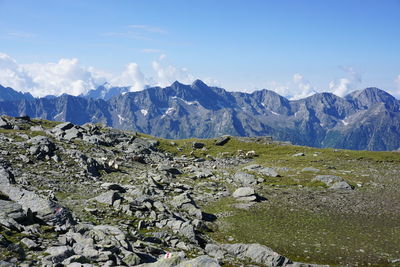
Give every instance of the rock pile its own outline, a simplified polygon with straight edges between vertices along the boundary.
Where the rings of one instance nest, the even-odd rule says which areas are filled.
[[[48,122],[20,118],[0,117],[0,127],[10,132],[0,133],[0,253],[0,266],[208,266],[212,267],[231,262],[250,262],[263,266],[301,266],[259,244],[218,244],[207,235],[216,217],[202,211],[201,204],[231,195],[239,202],[253,205],[259,199],[253,187],[262,181],[256,175],[279,176],[275,169],[254,165],[247,166],[246,170],[255,174],[239,171],[232,176],[225,172],[225,167],[248,163],[249,159],[238,157],[203,160],[185,157],[174,157],[159,150],[157,141],[128,132],[119,131],[100,125],[86,124],[81,127],[68,122],[55,125]],[[215,145],[222,146],[229,141],[229,136],[217,140]],[[232,194],[227,186],[227,182],[240,187]],[[202,149],[206,144],[192,143],[193,148]]]

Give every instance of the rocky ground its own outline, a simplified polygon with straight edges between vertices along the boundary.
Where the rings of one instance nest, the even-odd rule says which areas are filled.
[[[358,265],[395,266],[400,263],[400,196],[399,192],[400,154],[385,152],[354,152],[342,150],[321,150],[275,142],[268,138],[247,139],[228,137],[206,140],[164,140],[93,124],[77,125],[3,116],[0,120],[0,266],[285,266]]]

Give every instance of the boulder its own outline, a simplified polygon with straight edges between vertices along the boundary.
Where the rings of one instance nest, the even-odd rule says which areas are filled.
[[[118,191],[120,193],[125,193],[126,191],[126,189],[120,185],[115,183],[102,183],[100,187],[106,190],[111,190]]]
[[[203,255],[190,260],[184,261],[177,265],[177,267],[205,267],[203,266],[212,267],[219,267],[220,265],[218,261],[217,260],[206,255]]]
[[[48,137],[44,136],[35,136],[27,141],[28,143],[33,145],[29,148],[29,150],[30,154],[40,160],[47,159],[48,159],[54,155],[54,151],[56,150],[56,146]]]
[[[25,237],[25,238],[22,239],[21,242],[23,244],[28,248],[31,249],[35,249],[39,247],[39,246],[36,242],[31,239]]]
[[[98,196],[93,199],[97,201],[97,202],[109,205],[113,205],[114,201],[121,198],[119,194],[115,191],[107,191]]]
[[[69,210],[55,202],[41,197],[34,192],[23,189],[13,185],[8,185],[0,184],[0,191],[4,194],[8,196],[11,200],[16,202],[21,205],[23,209],[27,211],[31,211],[34,215],[45,222],[60,226],[64,225],[68,226],[69,225],[75,224],[74,220]]]
[[[255,192],[253,188],[247,187],[242,187],[235,190],[235,191],[232,196],[236,198],[246,197],[255,195]]]
[[[330,189],[337,190],[351,190],[354,188],[346,182],[344,181],[340,181],[342,182],[337,182],[333,184],[330,188]]]
[[[11,229],[20,230],[22,226],[18,223],[23,223],[30,220],[29,218],[23,210],[21,205],[12,201],[0,200],[0,225],[2,225],[6,227]]]
[[[327,185],[327,186],[331,186],[335,183],[344,181],[344,179],[338,176],[332,175],[318,175],[312,180],[314,181],[318,181],[323,183]]]
[[[206,145],[204,143],[198,142],[193,142],[192,145],[192,147],[196,149],[200,149],[204,147]]]
[[[117,247],[123,248],[128,250],[130,249],[130,245],[127,240],[125,234],[122,230],[115,226],[107,225],[97,225],[86,234],[86,237],[91,237],[94,241],[97,247],[110,247],[110,245]]]
[[[14,176],[10,171],[5,169],[4,167],[0,166],[0,184],[8,185],[13,184],[17,183],[16,182],[14,178]]]
[[[230,136],[222,136],[220,137],[219,137],[216,139],[214,144],[218,146],[222,146],[226,144],[230,139]]]
[[[72,140],[78,138],[82,138],[83,134],[82,132],[83,132],[81,128],[76,126],[75,126],[70,129],[66,130],[64,136],[62,137],[66,140]]]
[[[74,255],[74,252],[71,247],[67,246],[54,246],[46,249],[46,253],[50,255],[46,257],[53,263],[60,263],[71,256]]]
[[[244,185],[253,185],[257,183],[257,181],[254,175],[243,172],[238,172],[233,176],[233,180],[237,183]]]
[[[235,257],[242,259],[247,259],[254,263],[261,264],[268,266],[284,266],[289,263],[293,263],[289,259],[275,252],[271,249],[265,246],[258,244],[237,244],[224,244],[220,247],[228,254]]]
[[[12,127],[12,126],[5,118],[1,116],[0,119],[0,128],[7,129],[11,129]]]
[[[74,127],[74,126],[75,125],[70,122],[65,122],[63,123],[56,125],[58,126],[53,127],[52,131],[59,131],[57,130],[65,131],[70,129]]]

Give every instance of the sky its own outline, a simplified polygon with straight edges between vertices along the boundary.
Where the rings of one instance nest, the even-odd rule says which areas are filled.
[[[176,80],[189,84],[196,79],[201,79],[210,85],[222,87],[228,90],[249,92],[262,89],[270,89],[290,98],[302,98],[317,92],[332,92],[342,97],[352,91],[376,86],[400,98],[400,0],[184,0],[116,0],[112,1],[80,0],[0,0],[0,84],[31,93],[36,96],[67,94],[79,95],[106,82],[115,86],[130,86],[132,91],[141,90],[147,86],[167,86]]]

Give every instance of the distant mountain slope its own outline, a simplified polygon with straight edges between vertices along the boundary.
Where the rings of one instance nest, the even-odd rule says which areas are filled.
[[[386,92],[376,88],[369,88],[354,92],[342,98],[330,93],[319,93],[301,100],[291,101],[269,90],[262,90],[251,93],[231,92],[215,87],[210,87],[198,79],[191,85],[186,85],[176,82],[166,88],[154,87],[138,92],[125,92],[126,88],[114,88],[111,99],[104,92],[112,92],[103,86],[83,97],[77,97],[66,95],[54,98],[28,99],[17,98],[12,101],[0,101],[0,113],[14,116],[27,115],[51,120],[68,121],[78,124],[89,122],[96,123],[100,122],[116,128],[134,130],[166,138],[186,138],[193,137],[208,138],[226,134],[240,136],[254,136],[269,135],[278,140],[290,141],[295,144],[323,147],[376,150],[394,150],[400,148],[400,102]]]
[[[10,101],[26,99],[27,100],[33,100],[34,98],[30,93],[26,93],[18,92],[9,87],[4,87],[0,85],[0,101]]]
[[[114,87],[107,83],[106,83],[94,89],[90,90],[85,94],[79,95],[84,98],[99,99],[108,100],[115,96],[125,93],[129,92],[130,88],[131,87]]]

